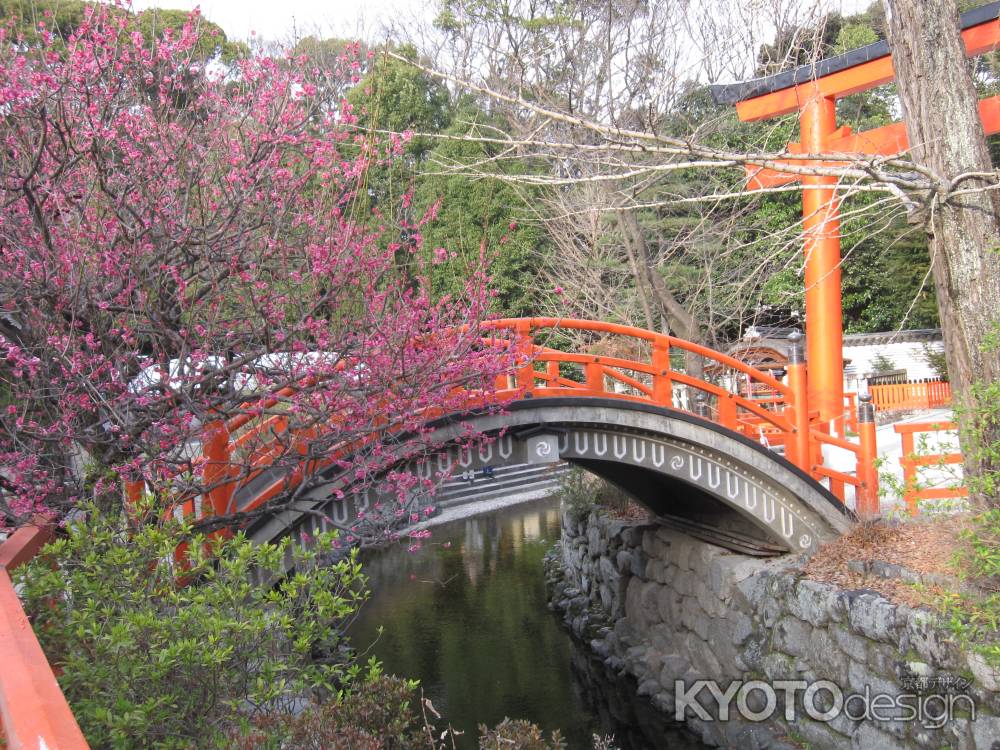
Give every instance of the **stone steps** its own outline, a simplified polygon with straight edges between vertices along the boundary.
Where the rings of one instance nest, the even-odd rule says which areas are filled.
[[[571,469],[567,464],[551,465],[541,465],[521,464],[496,469],[492,478],[484,477],[479,471],[472,484],[458,477],[442,484],[435,495],[434,504],[442,508],[454,507],[474,502],[485,501],[527,492],[541,496],[556,492],[559,488],[560,479]]]

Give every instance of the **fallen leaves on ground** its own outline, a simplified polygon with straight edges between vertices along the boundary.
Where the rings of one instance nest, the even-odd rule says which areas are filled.
[[[969,522],[969,515],[918,518],[897,523],[873,522],[860,524],[840,538],[823,546],[806,564],[804,571],[808,578],[847,589],[870,589],[896,603],[912,606],[933,606],[949,590],[939,585],[917,584],[849,570],[848,563],[855,560],[870,563],[880,561],[898,565],[920,574],[955,576],[954,558],[961,542],[959,536]]]

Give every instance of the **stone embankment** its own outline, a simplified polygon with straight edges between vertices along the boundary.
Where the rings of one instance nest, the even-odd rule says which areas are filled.
[[[750,750],[805,747],[816,749],[888,750],[950,748],[954,750],[1000,750],[1000,685],[995,672],[977,655],[959,650],[929,611],[896,605],[870,590],[845,590],[803,578],[796,558],[758,559],[733,553],[660,526],[612,520],[596,512],[583,519],[564,515],[562,541],[546,560],[552,606],[562,613],[569,628],[615,672],[635,677],[639,692],[672,717],[680,704],[687,725],[709,745]],[[839,691],[848,706],[837,709],[835,692],[821,687],[811,694],[804,689],[821,681]],[[729,699],[716,700],[707,684],[698,689],[699,680],[712,680]],[[754,680],[771,686],[777,705],[769,709],[767,688]],[[905,704],[921,715],[907,720]]]

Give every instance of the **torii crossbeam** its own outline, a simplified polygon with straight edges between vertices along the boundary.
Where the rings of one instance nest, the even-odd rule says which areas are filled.
[[[837,127],[835,100],[892,82],[895,76],[889,43],[880,41],[832,58],[767,77],[739,83],[709,87],[716,103],[735,105],[741,121],[756,121],[798,112],[801,142],[788,144],[788,153],[826,155],[825,159],[795,160],[797,166],[846,166],[830,156],[894,156],[909,150],[905,124],[901,122],[854,134],[849,127]],[[747,190],[787,185],[799,180],[811,189],[803,190],[807,358],[809,366],[809,403],[826,422],[838,419],[843,413],[842,297],[841,292],[839,204],[835,176],[805,176],[747,165]],[[963,38],[969,57],[1000,48],[1000,1],[965,12],[960,19]],[[979,110],[986,135],[1000,132],[1000,95],[981,100]]]

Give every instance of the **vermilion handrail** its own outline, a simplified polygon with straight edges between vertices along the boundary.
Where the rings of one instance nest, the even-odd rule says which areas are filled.
[[[9,571],[30,559],[52,536],[52,526],[40,518],[34,525],[22,526],[0,545],[0,728],[8,750],[85,750],[89,747],[61,690],[23,609],[12,582]]]
[[[746,363],[696,343],[644,329],[601,321],[541,317],[487,321],[482,324],[484,346],[514,346],[520,364],[499,380],[496,392],[489,395],[469,391],[468,408],[526,397],[541,398],[567,396],[597,397],[648,403],[713,419],[723,426],[773,446],[785,446],[786,457],[817,480],[826,478],[835,494],[843,500],[845,483],[870,490],[874,485],[868,465],[874,463],[873,440],[865,448],[830,435],[815,425],[816,414],[803,402],[807,396],[804,364],[789,368],[789,385]],[[288,447],[270,444],[267,438],[288,433],[287,415],[265,412],[299,389],[289,385],[224,423],[230,437],[221,454],[201,459],[210,464],[230,463],[235,451],[250,449],[243,481],[255,477]],[[567,330],[640,341],[649,346],[649,357],[641,360],[612,355],[562,351],[535,343],[536,332]],[[252,510],[301,481],[307,473],[332,463],[378,436],[374,435],[337,446],[330,457],[306,467],[299,466],[262,489],[243,509]],[[735,377],[737,391],[671,368],[671,352],[692,353],[729,370]],[[858,468],[853,475],[823,467],[820,446],[825,443],[848,450],[855,456]],[[236,487],[233,482],[208,492],[231,498]],[[195,502],[190,498],[178,503],[179,513],[195,513]],[[290,446],[315,436],[295,432],[286,439]],[[577,381],[559,369],[566,364],[583,376]],[[685,388],[689,396],[686,403],[675,394],[675,387]],[[692,392],[708,398],[692,407]],[[759,390],[768,392],[767,398],[752,397]],[[442,414],[427,412],[428,421]],[[336,430],[335,417],[327,429]],[[853,421],[853,403],[850,417],[839,422]],[[747,396],[738,391],[746,383]],[[303,386],[316,383],[310,378]]]
[[[527,318],[501,319],[483,322],[482,327],[487,330],[523,330],[529,332],[542,329],[558,329],[581,330],[599,333],[607,333],[644,340],[652,343],[687,351],[724,365],[732,369],[752,376],[755,380],[767,384],[777,392],[787,395],[789,391],[788,387],[768,374],[732,357],[699,344],[665,334],[625,325],[593,320],[560,318],[537,317]]]

